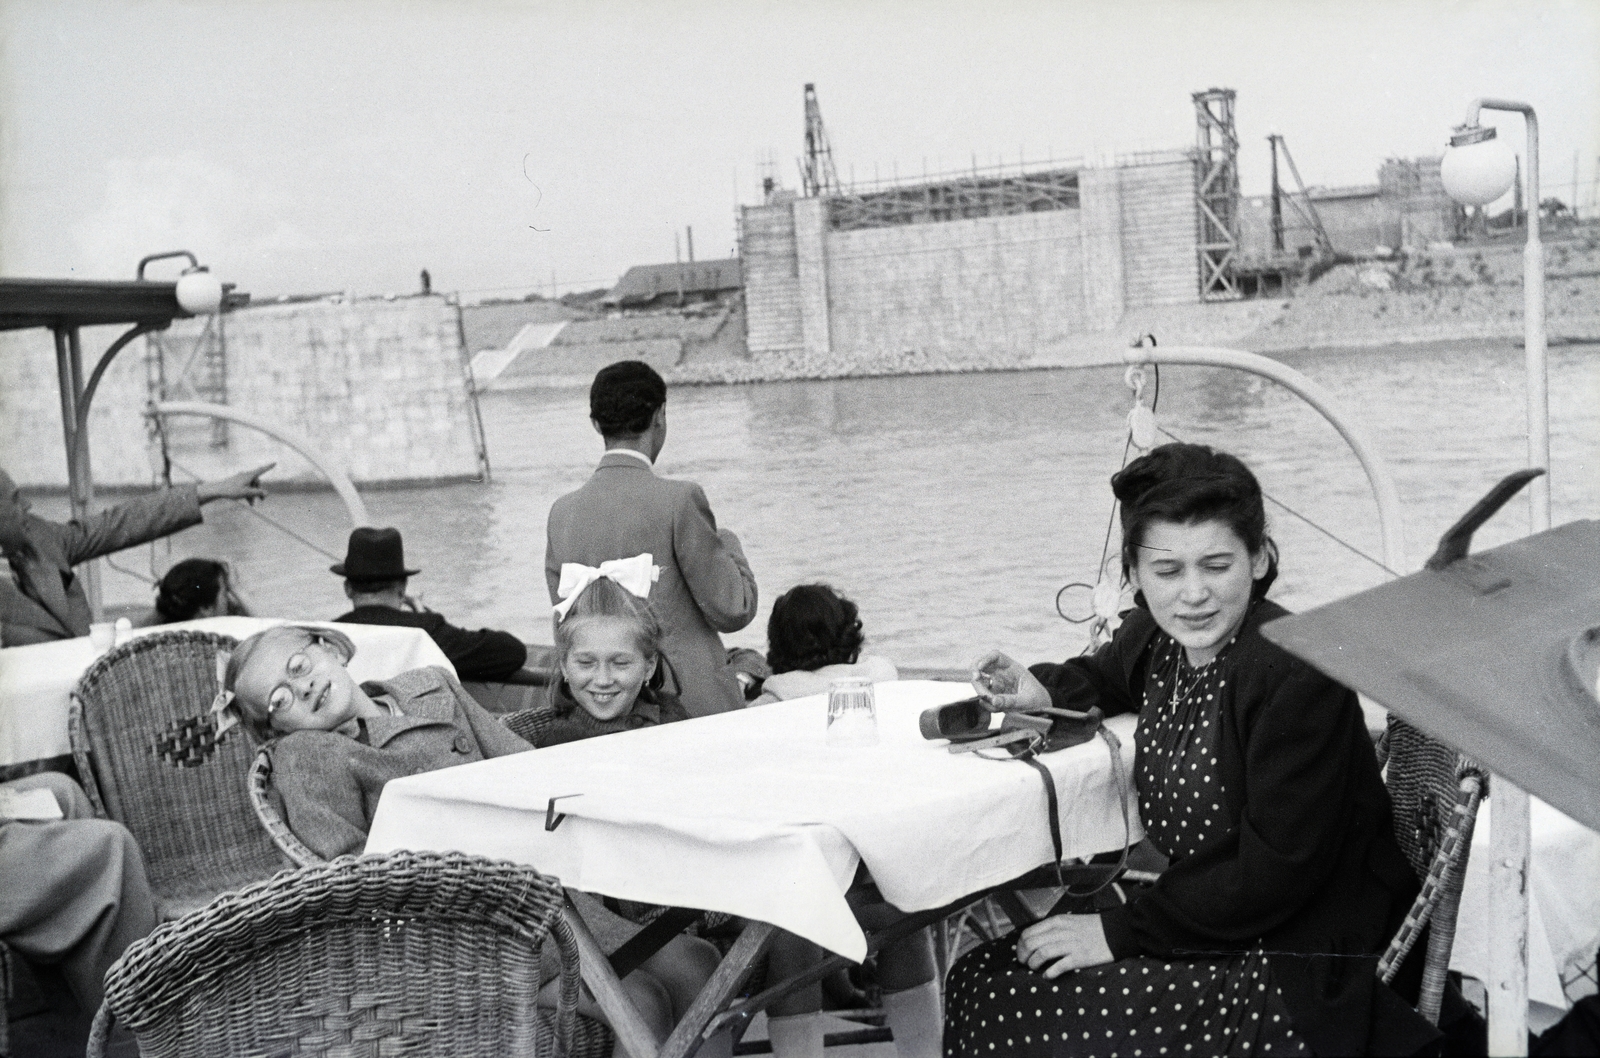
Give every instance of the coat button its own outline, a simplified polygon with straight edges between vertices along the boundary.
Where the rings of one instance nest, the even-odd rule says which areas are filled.
[[[465,734],[460,734],[455,737],[453,745],[456,752],[465,754],[470,753],[473,747],[470,739]]]

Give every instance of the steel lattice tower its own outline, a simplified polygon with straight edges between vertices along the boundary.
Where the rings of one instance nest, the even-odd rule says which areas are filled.
[[[841,189],[834,165],[831,149],[813,83],[807,83],[804,87],[805,133],[805,156],[802,166],[803,194],[808,197],[837,194]]]
[[[1239,216],[1241,199],[1237,159],[1239,146],[1234,123],[1235,90],[1213,88],[1192,94],[1197,119],[1196,190],[1198,221],[1197,244],[1200,272],[1200,295],[1203,300],[1220,300],[1240,297],[1240,293],[1232,270],[1239,245]]]

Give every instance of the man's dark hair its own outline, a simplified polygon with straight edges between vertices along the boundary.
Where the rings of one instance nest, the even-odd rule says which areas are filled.
[[[393,590],[403,591],[408,582],[407,578],[370,581],[365,580],[361,581],[350,579],[346,579],[353,591],[363,594],[375,594]]]
[[[647,430],[655,413],[666,401],[666,386],[659,373],[642,361],[630,360],[612,364],[600,370],[595,377],[590,390],[591,417],[604,437],[634,437]]]

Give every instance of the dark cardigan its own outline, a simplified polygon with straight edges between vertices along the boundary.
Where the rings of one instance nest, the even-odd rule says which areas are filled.
[[[1288,613],[1274,602],[1255,603],[1235,643],[1222,659],[1218,774],[1233,825],[1226,835],[1168,868],[1150,889],[1128,903],[1100,913],[1105,936],[1114,957],[1202,958],[1264,948],[1296,1026],[1318,1054],[1414,1053],[1437,1033],[1375,976],[1376,961],[1417,893],[1418,882],[1393,837],[1390,804],[1355,694],[1261,637],[1260,624]],[[1108,715],[1139,711],[1158,629],[1148,610],[1131,610],[1110,643],[1088,656],[1032,667],[1058,708],[1079,709],[1096,704]]]

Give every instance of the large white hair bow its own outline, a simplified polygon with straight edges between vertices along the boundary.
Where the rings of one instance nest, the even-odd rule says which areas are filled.
[[[558,594],[561,601],[554,607],[557,622],[563,620],[580,593],[593,582],[603,577],[612,580],[639,598],[648,599],[652,584],[659,578],[660,568],[653,564],[653,554],[643,553],[630,558],[604,561],[598,568],[570,562],[561,564]]]

